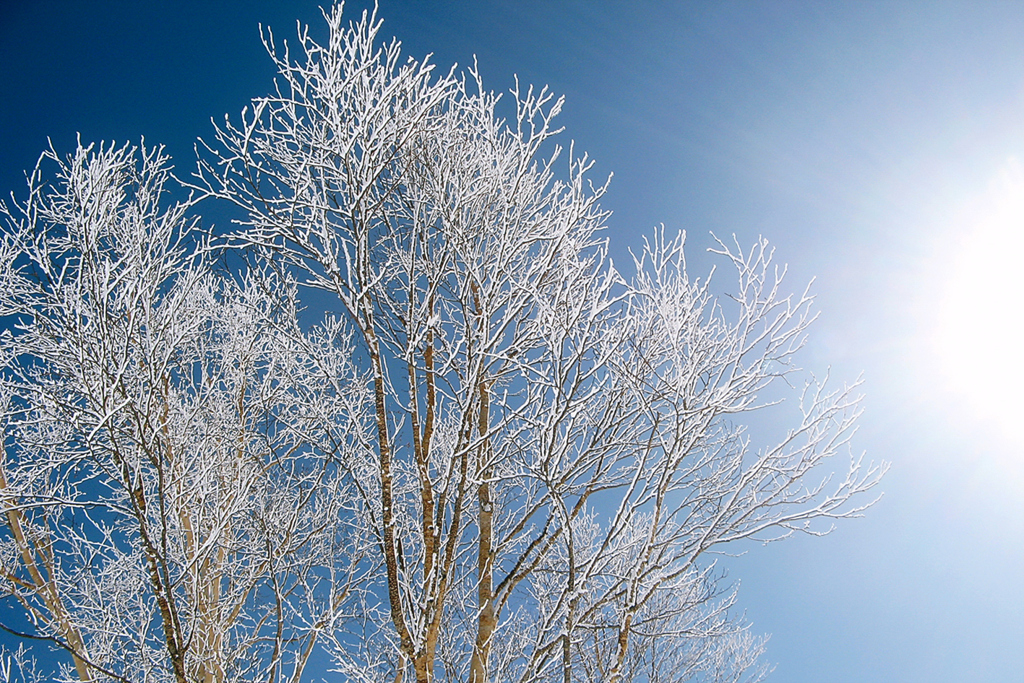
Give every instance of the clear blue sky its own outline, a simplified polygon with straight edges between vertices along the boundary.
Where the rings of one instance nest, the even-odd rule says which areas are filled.
[[[827,539],[799,538],[751,551],[728,563],[755,631],[772,633],[768,654],[778,683],[1005,682],[1024,680],[1024,449],[1020,368],[1024,210],[1024,3],[864,2],[411,2],[380,0],[385,34],[399,36],[408,55],[432,57],[443,68],[477,58],[487,87],[503,91],[518,77],[565,95],[564,134],[597,159],[596,174],[616,173],[604,206],[614,211],[609,236],[619,256],[655,224],[689,230],[696,267],[709,230],[748,242],[763,233],[790,267],[794,290],[815,276],[821,316],[806,356],[808,366],[849,381],[864,373],[867,411],[855,447],[892,464],[883,499],[864,519],[844,523]],[[273,72],[258,39],[257,23],[271,24],[280,37],[294,35],[295,20],[320,25],[315,2],[124,2],[0,2],[0,191],[18,190],[49,136],[58,150],[71,151],[78,131],[84,140],[164,142],[182,171],[192,166],[192,141],[211,132],[210,118],[237,114],[250,97],[268,92]]]

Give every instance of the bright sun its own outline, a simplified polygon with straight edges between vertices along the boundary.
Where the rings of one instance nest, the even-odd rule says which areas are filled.
[[[993,184],[969,229],[951,251],[940,293],[941,298],[932,339],[940,373],[948,389],[954,393],[958,403],[965,403],[982,420],[999,428],[1015,441],[1021,441],[1024,430],[1024,270],[1024,169],[1012,159]]]

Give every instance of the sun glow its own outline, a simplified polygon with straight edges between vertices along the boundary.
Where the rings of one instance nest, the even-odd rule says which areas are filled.
[[[1015,441],[1024,442],[1024,282],[1024,168],[1012,158],[993,182],[962,236],[948,251],[932,341],[939,373],[958,404],[965,404],[982,420],[998,428]]]

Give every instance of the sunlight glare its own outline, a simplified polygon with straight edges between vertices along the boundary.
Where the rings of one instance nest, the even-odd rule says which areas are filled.
[[[1024,330],[1024,171],[1017,160],[1011,159],[992,183],[966,232],[949,254],[948,269],[941,291],[936,327],[932,339],[940,373],[948,389],[983,421],[991,424],[1015,441],[1021,441],[1024,409],[1024,358],[1021,353]]]

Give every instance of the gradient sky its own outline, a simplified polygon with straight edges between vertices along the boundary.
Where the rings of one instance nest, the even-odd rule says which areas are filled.
[[[1024,300],[1024,3],[862,2],[422,2],[379,0],[385,35],[401,38],[406,53],[447,67],[478,59],[486,88],[505,91],[515,75],[566,96],[563,139],[596,158],[595,179],[615,172],[604,206],[614,211],[608,232],[617,261],[656,224],[688,231],[692,267],[706,271],[708,230],[748,243],[763,233],[790,267],[790,287],[798,291],[813,276],[821,315],[804,358],[807,367],[850,382],[863,372],[866,412],[854,448],[893,464],[883,484],[885,496],[863,519],[844,522],[827,539],[796,538],[723,561],[741,584],[740,601],[757,632],[772,634],[768,652],[777,683],[1006,682],[1024,677],[1024,410],[1020,346]],[[322,32],[316,2],[115,2],[108,0],[17,3],[0,1],[0,192],[23,194],[24,176],[50,138],[58,151],[71,152],[76,139],[163,142],[182,172],[192,166],[194,139],[211,134],[210,118],[237,114],[251,97],[269,92],[274,71],[259,42],[258,23],[272,25],[279,37],[293,36],[296,18]],[[348,3],[353,18],[365,5]]]

